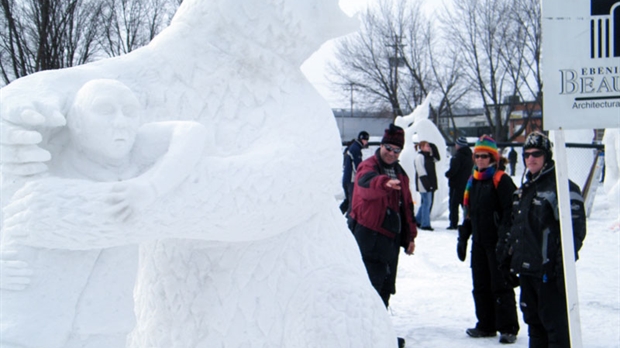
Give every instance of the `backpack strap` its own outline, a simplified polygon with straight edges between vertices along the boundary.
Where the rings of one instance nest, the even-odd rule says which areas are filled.
[[[497,170],[494,175],[493,178],[493,182],[495,189],[497,189],[502,177],[505,173],[505,171],[501,170]]]

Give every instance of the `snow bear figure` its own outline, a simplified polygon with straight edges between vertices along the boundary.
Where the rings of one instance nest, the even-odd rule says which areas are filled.
[[[397,343],[387,312],[368,279],[360,254],[333,197],[338,191],[341,160],[339,134],[330,108],[299,71],[303,61],[327,39],[351,32],[356,22],[341,13],[337,0],[185,0],[169,26],[147,46],[126,55],[68,69],[38,73],[15,81],[2,89],[3,155],[3,196],[11,195],[15,182],[48,170],[44,162],[60,151],[50,139],[55,127],[63,125],[70,98],[85,82],[95,79],[115,79],[127,85],[146,108],[144,121],[193,120],[214,132],[215,147],[202,156],[196,170],[173,192],[122,223],[103,221],[90,232],[100,232],[101,238],[82,241],[74,222],[67,218],[54,220],[54,212],[71,210],[74,200],[56,201],[53,205],[27,204],[23,215],[35,221],[44,216],[47,228],[74,234],[65,239],[52,236],[39,224],[28,222],[31,246],[81,250],[140,243],[140,262],[134,293],[137,325],[127,341],[127,347],[295,347],[394,347]],[[38,196],[34,191],[28,197],[35,202]],[[72,198],[88,201],[88,196]]]

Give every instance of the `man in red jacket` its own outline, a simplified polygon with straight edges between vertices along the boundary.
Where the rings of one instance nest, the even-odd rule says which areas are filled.
[[[409,179],[402,167],[398,163],[398,159],[404,145],[404,133],[403,129],[392,124],[385,131],[380,147],[373,156],[362,162],[359,166],[355,179],[352,203],[351,217],[353,221],[353,232],[360,249],[362,257],[372,284],[381,297],[386,307],[389,305],[390,295],[395,293],[395,282],[400,246],[404,247],[407,254],[412,254],[415,248],[414,239],[417,235],[417,230],[413,214],[413,201],[409,186]]]

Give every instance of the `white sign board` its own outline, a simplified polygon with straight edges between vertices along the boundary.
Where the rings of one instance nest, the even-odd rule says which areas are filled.
[[[569,129],[620,128],[620,0],[542,0],[542,69],[544,85],[543,104],[544,118],[542,127],[546,130]]]

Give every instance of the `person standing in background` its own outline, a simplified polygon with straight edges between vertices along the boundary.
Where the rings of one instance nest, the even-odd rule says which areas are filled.
[[[471,260],[471,268],[473,284],[473,296],[476,316],[478,321],[475,327],[466,330],[466,334],[473,338],[494,337],[500,332],[499,343],[509,344],[516,342],[519,326],[513,286],[518,284],[509,283],[509,279],[500,269],[500,254],[497,250],[503,250],[510,226],[511,219],[512,195],[516,188],[511,178],[504,172],[495,140],[484,134],[476,143],[474,149],[474,170],[467,183],[464,196],[465,218],[463,223],[459,228],[459,235],[457,245],[457,255],[461,261],[465,261],[468,238],[472,235]]]
[[[344,215],[349,209],[349,205],[351,201],[352,193],[354,185],[353,183],[357,169],[357,168],[362,161],[362,149],[367,147],[369,139],[369,133],[365,131],[361,131],[358,135],[357,139],[353,139],[345,149],[343,155],[343,170],[342,185],[345,196],[344,200],[340,206],[341,211]]]
[[[466,184],[472,172],[473,165],[472,152],[468,145],[467,141],[465,137],[459,137],[455,143],[455,154],[451,159],[449,169],[444,175],[448,178],[449,188],[449,220],[450,224],[448,228],[450,230],[456,230],[459,220],[459,209],[463,202],[463,196]]]
[[[513,220],[505,250],[503,264],[510,265],[510,271],[519,276],[521,290],[520,305],[524,320],[528,324],[529,348],[559,348],[570,347],[570,343],[563,263],[556,176],[550,141],[544,134],[537,132],[529,133],[523,146],[523,160],[527,170],[524,174],[525,181],[513,196]],[[569,185],[571,213],[575,261],[586,235],[586,220],[583,197],[578,186],[569,179]]]
[[[514,148],[515,147],[511,147],[511,150],[508,155],[508,158],[510,166],[510,174],[511,176],[515,176],[516,168],[516,164],[518,155]]]
[[[416,188],[421,197],[421,203],[416,216],[416,220],[420,229],[423,230],[433,231],[430,220],[430,212],[432,204],[433,193],[437,188],[437,179],[435,167],[435,157],[433,155],[430,143],[426,141],[422,141],[418,144],[419,152],[414,161],[414,165],[416,172]]]

